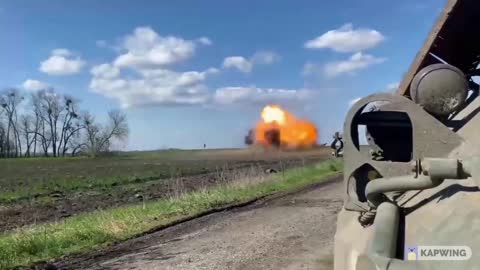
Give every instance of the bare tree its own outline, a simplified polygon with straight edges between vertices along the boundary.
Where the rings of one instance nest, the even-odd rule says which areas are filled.
[[[57,93],[53,88],[32,92],[28,103],[20,105],[24,99],[19,90],[10,89],[0,93],[0,157],[36,156],[38,152],[43,152],[44,156],[52,155],[56,157],[71,154],[72,156],[81,151],[89,151],[93,156],[99,153],[109,151],[114,141],[126,139],[129,132],[125,114],[118,111],[111,111],[108,115],[108,123],[100,124],[96,122],[94,116],[87,112],[80,115],[79,110],[79,102],[72,97]]]
[[[34,141],[33,139],[35,134],[34,135],[33,120],[31,115],[29,115],[25,114],[20,117],[20,128],[23,135],[26,148],[25,151],[25,157],[30,157],[31,155],[31,151],[32,145]]]
[[[43,90],[32,94],[31,98],[33,113],[35,116],[35,129],[33,130],[34,134],[34,153],[38,152],[37,151],[37,146],[38,141],[45,157],[50,156],[48,151],[50,147],[51,141],[51,134],[48,129],[47,124],[47,119],[46,112],[43,100],[43,96],[46,95],[47,90]]]
[[[99,152],[98,146],[100,138],[101,129],[99,125],[95,122],[95,118],[89,112],[85,112],[83,115],[83,120],[85,128],[85,142],[87,146],[87,148],[91,156],[95,156],[97,152]]]
[[[5,147],[7,156],[11,157],[12,153],[10,140],[13,140],[13,146],[14,156],[17,157],[21,151],[21,145],[18,127],[18,119],[17,108],[23,98],[17,89],[7,89],[0,97],[0,104],[3,109],[5,113],[7,118],[6,145]],[[12,133],[13,138],[10,137]]]
[[[83,128],[82,124],[77,113],[78,109],[78,103],[74,98],[67,96],[63,96],[57,93],[52,89],[40,91],[33,96],[34,111],[37,119],[36,122],[37,131],[35,133],[41,140],[43,149],[46,155],[48,155],[48,149],[51,149],[54,157],[59,156],[63,156],[67,153],[70,139]]]
[[[86,137],[86,143],[88,150],[92,156],[94,156],[101,152],[105,152],[109,151],[113,140],[122,140],[127,138],[129,131],[127,121],[125,114],[119,111],[115,110],[108,113],[109,119],[108,123],[103,127],[95,122],[94,117],[90,114],[86,112],[83,116],[83,120],[85,129]]]
[[[50,138],[53,156],[56,157],[57,155],[57,144],[58,140],[57,127],[60,117],[61,113],[64,109],[64,105],[61,101],[61,97],[52,89],[47,90],[39,92],[39,99],[41,103],[42,114],[41,114],[48,129],[50,133]]]
[[[108,151],[110,147],[113,140],[123,140],[127,138],[129,133],[129,130],[126,115],[118,110],[113,110],[108,113],[109,119],[107,124],[103,132],[102,139],[100,143],[100,149],[104,149]]]
[[[61,116],[62,122],[62,127],[60,131],[60,138],[58,144],[57,154],[60,155],[65,156],[65,155],[69,148],[69,143],[70,139],[81,131],[85,127],[82,123],[78,114],[78,102],[71,97],[65,96],[63,98],[65,105],[64,110]]]
[[[82,152],[87,152],[88,150],[88,148],[87,141],[84,140],[82,136],[82,132],[78,132],[73,135],[72,136],[68,142],[68,146],[70,153],[72,157],[77,155],[77,153]]]
[[[6,141],[8,141],[6,137],[6,129],[4,125],[3,121],[0,121],[0,156],[2,157],[6,157],[6,146],[8,142]]]
[[[36,156],[37,150],[37,144],[39,137],[40,128],[43,120],[40,115],[40,111],[36,104],[35,103],[35,97],[33,94],[32,97],[33,109],[34,121],[33,130],[30,131],[33,132],[33,155]]]
[[[33,111],[36,119],[36,128],[33,130],[34,134],[34,152],[36,152],[37,144],[39,140],[42,151],[45,157],[48,157],[49,155],[48,151],[51,143],[50,137],[51,137],[46,124],[47,120],[47,111],[44,104],[43,98],[48,90],[42,90],[32,94],[31,98]]]

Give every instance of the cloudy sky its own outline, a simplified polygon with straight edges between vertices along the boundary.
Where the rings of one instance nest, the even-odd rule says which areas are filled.
[[[132,133],[127,144],[127,149],[155,149],[168,147],[199,148],[205,143],[210,147],[240,147],[247,131],[259,118],[259,113],[264,104],[277,103],[317,124],[321,142],[329,141],[334,130],[341,129],[344,117],[351,103],[359,97],[394,87],[401,79],[444,4],[444,0],[424,0],[386,1],[382,0],[292,1],[273,0],[257,1],[173,1],[119,0],[113,1],[5,0],[0,2],[0,88],[16,86],[26,91],[34,91],[49,86],[80,98],[82,107],[103,116],[109,109],[120,108],[126,111]]]

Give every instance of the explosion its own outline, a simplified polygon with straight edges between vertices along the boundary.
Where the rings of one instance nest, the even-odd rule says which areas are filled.
[[[314,124],[306,120],[296,118],[294,115],[277,105],[268,105],[262,110],[261,117],[262,119],[256,124],[255,129],[250,132],[246,139],[246,142],[252,144],[252,143],[267,146],[272,146],[290,148],[298,148],[311,147],[315,145],[317,141],[317,130]]]

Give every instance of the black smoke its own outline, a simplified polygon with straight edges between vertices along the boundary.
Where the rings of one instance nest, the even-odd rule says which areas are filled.
[[[280,132],[278,129],[273,128],[268,130],[264,133],[264,138],[268,145],[277,147],[281,147]],[[255,142],[255,131],[252,129],[250,129],[247,134],[244,138],[244,143],[247,145],[253,145]]]
[[[252,145],[254,142],[254,130],[251,129],[247,132],[249,133],[245,136],[244,141],[246,145]]]
[[[265,132],[264,136],[268,144],[276,147],[280,147],[281,142],[280,137],[280,130],[276,129],[270,129]]]

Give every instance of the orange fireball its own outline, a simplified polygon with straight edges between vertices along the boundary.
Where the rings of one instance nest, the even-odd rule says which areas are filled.
[[[262,111],[261,115],[262,119],[257,124],[255,128],[255,143],[265,145],[276,145],[289,148],[308,147],[314,146],[317,141],[317,130],[314,124],[306,120],[296,118],[294,115],[279,106],[275,105],[267,105]]]

